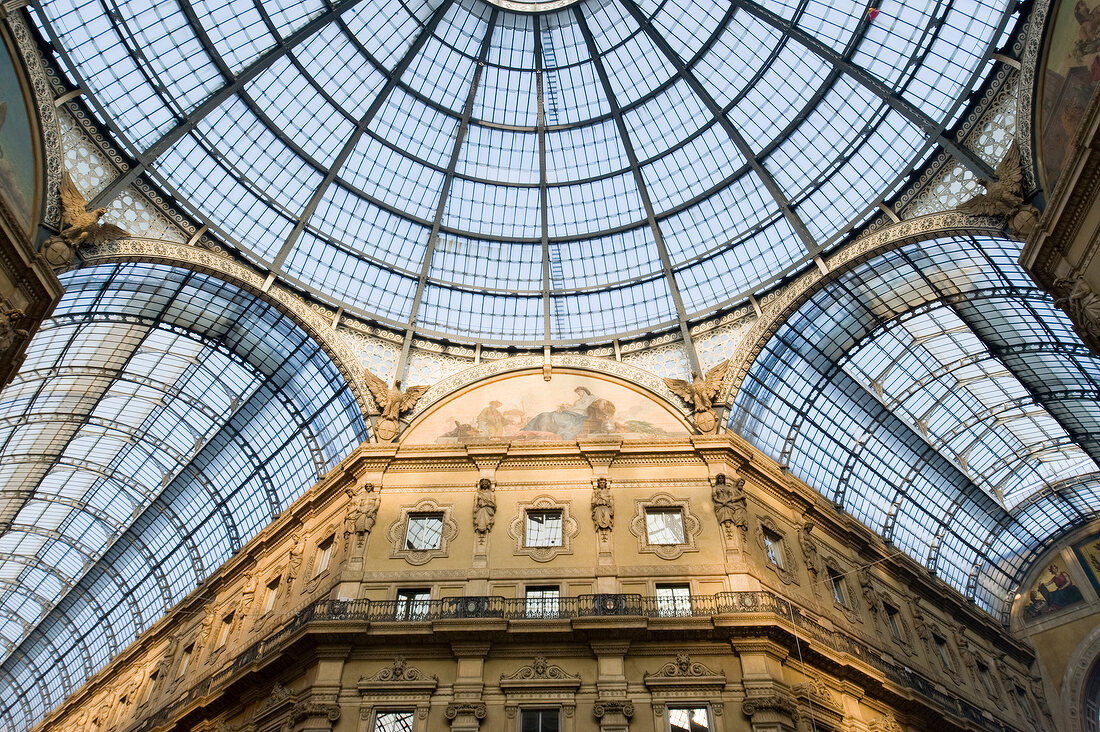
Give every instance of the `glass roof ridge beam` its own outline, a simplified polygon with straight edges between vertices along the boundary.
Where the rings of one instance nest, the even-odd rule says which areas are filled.
[[[939,144],[978,177],[992,181],[998,180],[994,170],[983,160],[946,134],[944,125],[936,122],[917,107],[892,91],[887,85],[809,33],[752,0],[732,0],[734,4],[742,8],[758,19],[793,38],[826,61],[832,64],[869,91]],[[1010,3],[1001,20],[994,38],[999,38],[1016,4]],[[973,75],[966,88],[972,87],[975,79],[981,71],[980,67]],[[949,111],[953,111],[961,101],[960,99]],[[950,119],[953,115],[949,112],[944,119]]]
[[[492,46],[492,40],[500,10],[495,6],[487,23],[486,31],[480,46],[477,63],[474,67],[461,118],[458,126],[444,179],[440,191],[436,209],[411,304],[401,351],[395,369],[395,381],[402,381],[404,377],[416,323],[439,236],[440,229],[463,145],[467,135],[478,90],[488,54]]]
[[[591,59],[601,83],[610,110],[620,136],[620,140],[631,167],[632,174],[649,222],[667,283],[675,308],[682,339],[691,370],[699,375],[703,371],[691,336],[685,308],[668,252],[629,133],[616,96],[611,84],[604,62],[590,28],[579,6],[573,6],[573,12],[585,41]]]
[[[650,20],[646,17],[634,0],[619,0],[654,44],[674,67],[680,77],[686,81],[693,91],[704,103],[714,119],[718,122],[773,198],[782,214],[799,237],[810,256],[818,254],[822,247],[793,208],[772,174],[765,167],[740,132],[729,119],[722,108],[680,56],[675,51],[664,37],[654,29]]]
[[[88,204],[89,209],[104,206],[148,169],[156,160],[194,128],[203,119],[235,94],[244,89],[246,85],[334,19],[365,1],[363,0],[338,0],[286,38],[276,40],[276,45],[257,59],[196,107],[174,126],[157,139],[143,152],[135,155],[135,163],[124,173],[103,188]],[[55,50],[62,48],[51,24],[47,23]],[[104,120],[111,120],[94,95],[90,95]],[[68,60],[68,54],[59,50],[66,57],[68,68],[78,68]],[[87,88],[81,79],[81,87]]]
[[[336,178],[340,169],[354,150],[359,141],[402,77],[423,46],[432,35],[454,0],[444,0],[435,10],[401,59],[389,74],[384,84],[337,156],[289,233],[272,263],[272,270],[276,271],[280,269],[331,185]]]
[[[552,339],[551,320],[551,266],[548,217],[549,209],[548,194],[546,132],[546,125],[544,99],[544,72],[541,16],[534,16],[533,22],[537,95],[537,132],[539,163],[540,242],[542,254],[542,286],[544,343],[548,345]]]

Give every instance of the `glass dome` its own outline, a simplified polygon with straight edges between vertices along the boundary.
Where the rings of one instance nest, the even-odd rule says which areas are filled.
[[[999,0],[881,4],[876,15],[854,0],[576,0],[401,0],[305,0],[215,0],[91,3],[51,0],[41,4],[41,28],[135,164],[96,198],[105,202],[141,173],[153,179],[218,237],[278,277],[354,314],[424,335],[495,344],[575,343],[674,328],[736,303],[807,265],[871,216],[939,146],[987,178],[990,168],[945,135],[990,67],[990,53],[1003,42],[1017,4]]]

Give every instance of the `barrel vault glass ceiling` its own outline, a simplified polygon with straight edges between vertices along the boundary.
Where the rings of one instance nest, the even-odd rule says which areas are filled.
[[[954,141],[952,130],[1017,25],[1017,3],[1002,0],[881,3],[878,18],[849,0],[548,0],[303,0],[166,0],[159,2],[35,0],[28,11],[63,73],[132,164],[93,198],[102,204],[142,175],[240,256],[313,297],[406,334],[532,349],[679,330],[811,267],[899,194],[913,173],[942,150],[977,175],[990,166]],[[23,370],[0,396],[0,728],[25,729],[86,680],[370,434],[340,371],[308,332],[264,301],[212,276],[162,264],[100,264],[64,272],[65,299],[31,344]],[[827,280],[771,339],[736,395],[731,426],[984,608],[999,614],[1029,556],[1061,532],[1090,518],[1100,503],[1100,368],[1074,339],[1064,318],[1015,265],[1018,243],[987,237],[941,237],[883,255]]]

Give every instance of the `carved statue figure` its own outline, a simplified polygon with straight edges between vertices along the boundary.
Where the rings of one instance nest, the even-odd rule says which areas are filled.
[[[175,655],[177,651],[180,640],[177,636],[171,636],[166,649],[157,667],[156,673],[158,684],[162,683],[169,678],[169,676]]]
[[[57,267],[64,266],[70,263],[77,248],[81,246],[94,246],[110,241],[129,236],[126,231],[112,224],[100,224],[99,219],[107,213],[107,208],[98,208],[90,212],[86,211],[87,201],[79,191],[66,171],[62,173],[60,185],[60,194],[62,210],[61,228],[57,234],[48,238],[43,244],[42,249],[44,256],[51,265]]]
[[[715,478],[715,484],[712,491],[712,498],[715,510],[715,514],[720,524],[728,530],[733,526],[737,526],[744,532],[748,532],[747,507],[747,497],[743,489],[745,482],[744,478],[738,478],[731,484],[727,483],[727,476],[719,473]]]
[[[393,387],[387,387],[386,382],[364,367],[364,377],[380,411],[380,416],[376,429],[376,434],[380,440],[389,441],[396,435],[401,414],[413,408],[418,400],[429,387],[425,385],[412,386],[402,392],[400,380],[396,380]]]
[[[862,591],[863,596],[869,608],[873,613],[877,613],[879,609],[880,599],[878,591],[875,588],[869,571],[867,567],[860,567],[857,571],[857,575]]]
[[[15,344],[17,339],[25,339],[30,335],[28,330],[16,327],[16,323],[25,318],[25,313],[20,309],[11,307],[5,303],[0,308],[0,352],[5,351]]]
[[[807,570],[817,576],[820,566],[817,542],[811,535],[814,524],[811,519],[805,518],[799,529],[799,534],[798,538],[800,547],[802,551]]]
[[[215,622],[216,610],[213,603],[206,606],[204,613],[204,618],[201,624],[193,645],[193,654],[196,659],[204,646],[211,632]]]
[[[692,406],[696,427],[706,434],[713,431],[717,425],[717,417],[713,409],[714,400],[719,392],[729,366],[728,358],[707,371],[705,378],[701,378],[697,372],[692,371],[692,380],[689,384],[686,380],[666,378],[662,379],[670,391]]]
[[[298,531],[291,533],[291,541],[292,547],[289,554],[286,576],[286,586],[288,587],[298,575],[299,571],[301,567],[305,541]]]
[[[613,527],[614,511],[613,502],[606,477],[599,477],[594,487],[591,502],[591,513],[593,522],[597,530],[609,530]]]
[[[1084,278],[1078,277],[1072,279],[1059,278],[1054,283],[1055,305],[1063,309],[1070,317],[1082,338],[1093,337],[1100,337],[1100,296],[1095,292]]]
[[[349,508],[344,523],[344,535],[346,540],[353,533],[358,537],[362,538],[370,533],[375,523],[379,506],[379,500],[372,483],[366,483],[363,488]]]
[[[919,599],[913,598],[910,603],[911,612],[914,628],[919,638],[927,644],[931,643],[932,637],[931,632],[927,624]]]
[[[252,572],[250,572],[245,575],[245,581],[235,617],[241,622],[247,617],[254,599],[257,582]]]
[[[1047,698],[1046,692],[1041,678],[1038,673],[1033,673],[1029,678],[1029,688],[1032,696],[1036,701],[1043,716],[1050,720],[1052,719],[1052,713]]]
[[[953,628],[953,636],[960,655],[964,664],[971,672],[976,677],[977,670],[976,665],[976,658],[965,635],[963,627],[960,625]]]
[[[1024,205],[1022,195],[1023,174],[1019,149],[1014,141],[1005,156],[996,168],[997,182],[991,182],[980,177],[977,182],[985,188],[985,193],[980,193],[958,206],[957,211],[978,215],[1001,217],[1006,219],[1011,230],[1018,236],[1027,236],[1038,221],[1038,211],[1034,206]]]
[[[482,535],[489,533],[494,525],[496,508],[495,497],[492,481],[487,478],[481,478],[479,482],[476,495],[473,520],[475,532]]]

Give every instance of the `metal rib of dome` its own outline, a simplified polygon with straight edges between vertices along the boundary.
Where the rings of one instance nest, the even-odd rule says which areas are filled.
[[[939,145],[971,169],[988,174],[988,167],[945,135],[988,66],[989,53],[1003,41],[1016,4],[1002,0],[947,1],[887,6],[873,22],[855,0],[581,0],[571,5],[473,0],[209,1],[85,3],[53,0],[41,3],[38,22],[135,165],[97,197],[105,201],[140,174],[151,177],[224,240],[279,276],[349,310],[407,331],[491,343],[573,343],[679,326],[754,293],[806,264],[857,226]]]

